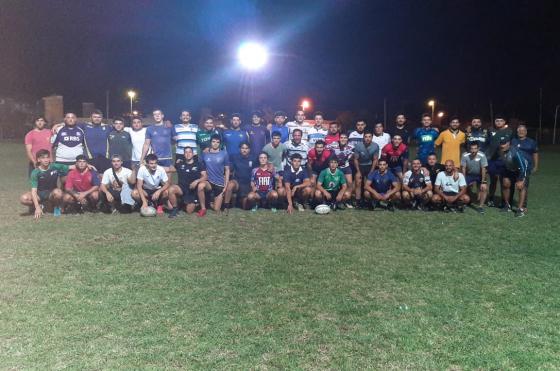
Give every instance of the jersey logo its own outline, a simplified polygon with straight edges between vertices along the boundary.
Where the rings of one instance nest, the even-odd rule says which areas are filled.
[[[422,135],[421,137],[421,141],[424,142],[428,142],[432,141],[432,136],[430,135]]]

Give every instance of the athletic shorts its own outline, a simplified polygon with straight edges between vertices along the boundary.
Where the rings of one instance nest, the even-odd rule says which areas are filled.
[[[39,202],[45,202],[49,200],[51,194],[51,190],[43,190],[41,191],[37,191],[38,196],[39,200]]]
[[[251,188],[250,184],[244,183],[239,182],[241,181],[236,180],[238,184],[237,197],[240,198],[246,198],[251,191],[252,191]]]
[[[400,172],[402,174],[403,171],[401,166],[396,166],[392,168],[389,168],[396,177]]]
[[[368,176],[371,170],[371,164],[369,165],[359,165],[360,171],[362,175],[363,181],[362,183],[365,184]]]
[[[75,165],[75,161],[73,162],[60,161],[56,161],[55,163],[64,165],[69,166]]]
[[[257,191],[257,193],[260,197],[262,200],[266,200],[267,197],[270,192],[271,191]]]
[[[480,185],[482,180],[481,175],[468,175],[467,173],[466,180],[467,185],[470,185],[475,183],[478,185]]]
[[[190,204],[197,204],[199,203],[197,191],[196,186],[195,189],[191,189],[188,187],[183,187],[181,186],[182,193],[183,193],[182,197],[183,203],[187,205]]]
[[[152,200],[152,198],[153,194],[157,191],[159,190],[157,189],[149,190],[144,188],[144,192],[145,191],[147,195],[148,203],[154,202]],[[161,197],[160,195],[160,199],[161,201]]]
[[[499,160],[489,160],[488,163],[488,172],[490,176],[504,176],[502,175],[506,172],[505,166],[502,160],[498,159]]]
[[[456,196],[459,194],[456,192],[444,192],[442,193],[446,196]]]
[[[337,190],[329,190],[331,191],[327,190],[327,191],[331,196],[331,201],[335,201],[337,196],[338,196],[338,194],[340,190],[339,189]]]
[[[339,167],[339,168],[343,173],[343,174],[347,175],[352,174],[352,170],[351,166],[347,166],[345,167]]]
[[[159,165],[163,167],[170,167],[172,164],[172,159],[158,159],[158,165]]]
[[[512,186],[519,181],[524,181],[526,188],[528,185],[528,181],[529,181],[528,177],[522,177],[520,173],[518,172],[514,172],[507,170],[505,170],[501,176],[501,179],[507,178],[508,179],[513,183]]]
[[[129,169],[132,169],[132,161],[128,160],[125,161],[124,160],[122,166]]]
[[[214,199],[222,193],[224,189],[224,186],[220,185],[215,185],[217,184],[210,183],[211,187],[211,195],[213,199]]]
[[[111,168],[111,160],[108,159],[104,157],[99,156],[90,160],[88,160],[90,165],[94,166],[96,169],[98,174],[103,174],[106,170]]]

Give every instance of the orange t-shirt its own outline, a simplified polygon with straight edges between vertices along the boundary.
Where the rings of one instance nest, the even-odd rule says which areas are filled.
[[[445,164],[445,161],[449,160],[453,160],[456,167],[460,167],[461,145],[466,142],[466,137],[465,133],[459,130],[456,134],[452,134],[451,130],[448,129],[442,132],[441,132],[435,142],[435,146],[442,146],[441,164]]]

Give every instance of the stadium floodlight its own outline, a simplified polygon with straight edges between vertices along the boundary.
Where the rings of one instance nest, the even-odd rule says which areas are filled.
[[[304,111],[308,109],[309,109],[310,105],[311,105],[309,100],[305,99],[304,99],[301,104],[301,106],[303,110]]]
[[[442,111],[441,111],[437,114],[438,118],[444,118],[442,117],[446,114]]]
[[[240,64],[243,68],[253,71],[258,70],[265,66],[268,60],[268,52],[265,46],[255,42],[245,42],[239,46],[237,57]]]

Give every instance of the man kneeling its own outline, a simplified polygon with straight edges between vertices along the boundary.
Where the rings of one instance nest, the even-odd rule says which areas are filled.
[[[388,165],[387,160],[384,158],[378,161],[378,165],[379,169],[372,172],[368,175],[366,184],[364,188],[364,195],[366,199],[372,201],[372,207],[385,206],[387,210],[394,211],[394,202],[400,200],[400,186],[398,178],[390,171],[388,171]]]
[[[75,168],[68,173],[65,184],[65,193],[63,197],[63,201],[66,211],[72,211],[81,213],[85,210],[96,210],[99,199],[99,178],[96,171],[88,168],[88,163],[84,155],[78,155],[76,158]]]
[[[454,161],[448,159],[445,163],[445,171],[438,173],[435,183],[435,193],[431,201],[437,206],[443,206],[445,212],[464,212],[464,206],[470,202],[470,197],[466,194],[467,190],[467,185],[464,175],[458,171],[455,167]]]
[[[429,171],[423,168],[419,159],[412,160],[412,169],[405,173],[403,179],[403,184],[402,197],[405,204],[409,205],[414,209],[423,210],[433,196],[432,191],[432,186]]]
[[[200,208],[197,214],[200,218],[206,215],[206,202],[205,193],[206,189],[211,189],[208,180],[208,176],[204,162],[196,160],[192,147],[186,147],[184,150],[184,159],[178,158],[174,166],[169,170],[178,172],[178,185],[171,186],[169,190],[169,199],[173,207],[168,218],[173,218],[177,216],[178,212],[178,207],[181,199],[185,207],[185,211],[191,215],[199,204]]]
[[[168,190],[170,185],[170,181],[164,168],[158,164],[158,157],[154,154],[150,154],[145,157],[146,165],[141,166],[138,172],[137,177],[136,189],[132,192],[132,196],[137,202],[141,203],[141,208],[145,208],[148,206],[152,206],[157,208],[157,214],[162,216],[164,202],[168,197]]]
[[[258,157],[259,165],[258,167],[252,170],[251,188],[252,190],[248,195],[248,202],[253,205],[250,211],[257,211],[258,207],[266,203],[273,213],[277,211],[278,192],[275,189],[275,180],[276,176],[275,172],[268,162],[268,154],[265,152],[261,152]]]
[[[347,207],[343,204],[351,198],[350,192],[349,192],[345,175],[338,167],[338,159],[335,157],[331,157],[328,162],[328,168],[324,169],[321,171],[317,180],[315,195],[316,201],[320,203],[328,203],[332,210],[340,209],[343,210]]]
[[[43,214],[43,206],[53,208],[53,212],[56,217],[61,215],[61,206],[63,197],[63,193],[62,189],[58,187],[58,183],[59,177],[66,175],[71,167],[63,164],[51,163],[51,155],[48,150],[42,149],[37,152],[36,157],[38,165],[31,173],[30,177],[31,191],[23,194],[20,198],[20,202],[24,205],[28,206],[34,214],[35,219],[39,219]]]
[[[115,213],[115,212],[126,213],[131,212],[135,203],[132,197],[132,191],[131,186],[136,183],[136,175],[134,171],[123,166],[122,158],[118,155],[113,155],[111,159],[111,168],[106,170],[103,175],[100,187],[101,206],[103,211]]]

